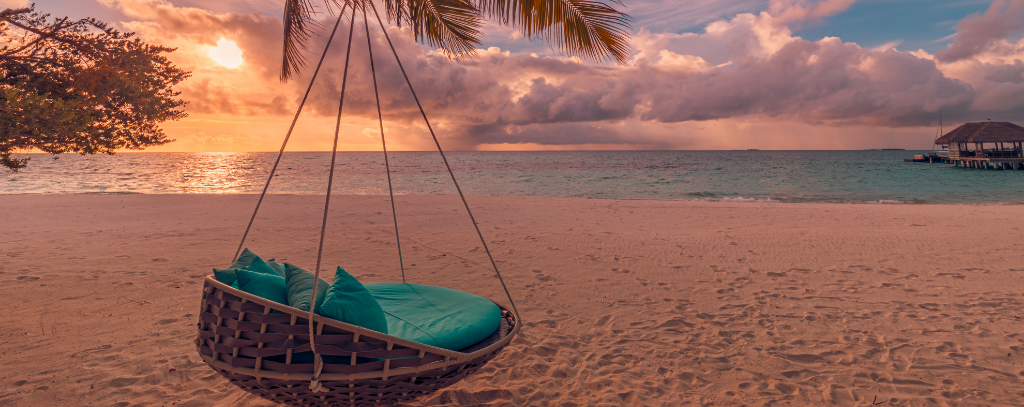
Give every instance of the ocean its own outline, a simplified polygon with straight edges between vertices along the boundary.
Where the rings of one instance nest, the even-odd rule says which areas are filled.
[[[881,203],[890,204],[989,203],[1024,204],[1024,171],[991,171],[957,168],[950,165],[902,162],[919,151],[868,150],[864,151],[585,151],[531,152],[451,152],[447,155],[466,195],[565,197],[608,199]],[[28,168],[16,173],[0,169],[0,194],[104,193],[111,194],[259,194],[277,153],[122,153],[89,156],[65,153],[56,160],[45,154],[33,154]],[[456,194],[437,152],[397,152],[389,154],[395,190],[398,194]],[[295,152],[286,153],[268,192],[276,194],[324,194],[331,153]],[[387,184],[381,152],[339,152],[334,194],[387,194]]]

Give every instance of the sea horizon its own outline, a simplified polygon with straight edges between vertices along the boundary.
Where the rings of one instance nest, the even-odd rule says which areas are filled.
[[[466,195],[645,200],[687,200],[735,202],[933,204],[1024,204],[1024,199],[1013,193],[1024,188],[1024,177],[1014,171],[989,171],[959,168],[946,164],[906,163],[902,160],[929,150],[872,149],[858,150],[577,150],[555,151],[451,151],[445,152]],[[104,193],[109,194],[260,194],[278,152],[125,152],[85,156],[67,153],[56,157],[43,153],[19,155],[33,158],[26,169],[0,177],[0,194]],[[395,194],[456,194],[437,151],[389,151]],[[339,151],[333,194],[371,195],[388,193],[383,157],[379,151]],[[311,152],[286,152],[268,194],[324,194],[330,152]]]

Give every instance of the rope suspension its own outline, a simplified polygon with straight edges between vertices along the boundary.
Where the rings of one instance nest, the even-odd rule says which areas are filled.
[[[462,191],[458,183],[442,148],[433,130],[408,76],[383,23],[372,1],[369,1],[371,8],[375,14],[376,18],[389,45],[413,97],[439,152],[447,170],[455,186],[488,257],[516,316],[518,320],[519,316],[517,309],[490,251]]]
[[[340,124],[342,115],[350,57],[356,10],[353,8],[344,68],[342,85],[332,151],[322,225],[317,256],[314,281],[308,317],[308,324],[311,350],[315,358],[315,368],[310,387],[311,391],[318,392],[326,391],[320,383],[320,376],[322,372],[323,364],[322,358],[316,351],[314,336],[314,325],[313,318],[316,301],[317,287],[320,279],[321,263],[333,181],[340,130]]]
[[[294,128],[306,102],[329,49],[344,13],[345,9],[348,4],[346,2],[342,7],[337,20],[311,79],[300,104],[296,111],[266,183],[262,191],[259,199],[237,249],[231,261],[232,263],[237,259],[243,248],[248,234],[249,233],[262,202],[272,181]]]
[[[387,178],[396,236],[396,240],[401,271],[402,279],[402,283],[406,282],[404,271],[404,264],[402,256],[395,203],[391,175],[384,133],[380,101],[372,51],[372,46],[366,13],[365,2],[362,6],[362,11],[367,41],[369,58],[374,87],[374,91],[379,122],[384,159],[386,168]]]
[[[366,33],[368,50],[380,131],[387,175],[389,194],[391,203],[403,283],[406,281],[400,243],[395,200],[384,131],[378,86],[376,76],[365,4],[368,2],[385,37],[441,157],[498,279],[508,299],[517,321],[519,320],[519,313],[485,239],[465,197],[414,88],[383,22],[374,4],[370,1],[360,1]],[[356,8],[353,4],[348,37],[342,85],[332,151],[328,182],[318,247],[314,281],[309,311],[307,316],[310,346],[314,357],[314,370],[309,387],[312,392],[328,391],[321,385],[320,378],[324,365],[321,355],[316,352],[314,318],[317,290],[319,284],[323,251],[340,134],[340,125],[347,83],[347,77],[351,54]],[[345,2],[304,95],[292,121],[259,199],[240,242],[232,261],[237,259],[243,248],[248,234],[274,177],[286,147],[320,70],[349,2]]]

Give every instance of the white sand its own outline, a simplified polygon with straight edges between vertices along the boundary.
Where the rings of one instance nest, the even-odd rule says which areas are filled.
[[[519,337],[482,371],[421,403],[432,405],[769,405],[995,406],[1024,405],[1024,206],[786,204],[626,201],[491,197],[469,198],[527,324]],[[56,196],[0,196],[0,311],[0,406],[151,406],[272,405],[235,388],[203,364],[193,345],[202,277],[212,268],[228,265],[255,201],[253,196],[60,195]],[[448,286],[499,299],[504,298],[456,198],[449,196],[399,197],[408,281]],[[324,264],[341,265],[365,282],[399,279],[389,208],[382,197],[337,197]],[[313,267],[322,197],[270,195],[248,245],[260,255]]]

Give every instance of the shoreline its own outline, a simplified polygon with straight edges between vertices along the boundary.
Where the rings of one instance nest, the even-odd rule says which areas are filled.
[[[467,199],[478,198],[506,198],[583,200],[637,202],[683,202],[706,203],[738,204],[831,205],[896,205],[919,206],[1024,206],[1024,200],[1013,202],[957,202],[945,203],[909,202],[894,200],[864,201],[793,201],[744,197],[728,198],[661,199],[638,199],[583,197],[527,196],[519,195],[466,195]],[[32,193],[0,193],[0,197],[7,196],[182,196],[210,197],[215,196],[245,196],[258,197],[259,193],[148,193],[126,192],[79,192],[75,193],[55,192],[34,192]],[[323,194],[268,193],[267,196],[316,197],[323,197]],[[458,194],[410,194],[396,193],[395,197],[408,197],[435,196],[439,197],[458,196]],[[367,194],[359,195],[334,193],[331,197],[386,197],[382,194]]]
[[[892,405],[1021,405],[1024,397],[1019,391],[1024,373],[1024,267],[1022,257],[1024,206],[975,204],[895,205],[665,201],[473,196],[468,200],[522,315],[525,329],[500,356],[455,386],[421,400],[427,405],[589,404],[678,406],[715,404],[866,405],[881,399]],[[250,217],[256,195],[9,195],[0,201],[6,229],[0,238],[0,290],[6,313],[0,348],[0,406],[172,404],[188,406],[272,406],[232,385],[199,360],[194,345],[201,281],[211,268],[226,266]],[[457,288],[499,301],[504,297],[458,198],[452,195],[399,196],[398,211],[408,281]],[[324,259],[329,268],[339,264],[363,282],[395,281],[399,272],[387,196],[334,196]],[[271,194],[266,200],[246,245],[260,255],[304,266],[315,260],[324,196]]]

